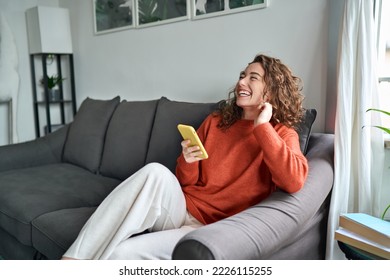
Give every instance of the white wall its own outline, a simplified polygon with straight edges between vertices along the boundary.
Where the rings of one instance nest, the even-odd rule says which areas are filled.
[[[54,6],[58,6],[58,0],[19,0],[15,1],[5,0],[0,0],[0,11],[5,18],[13,34],[16,44],[18,50],[19,68],[20,83],[19,87],[18,102],[17,128],[19,136],[19,141],[23,141],[30,140],[35,138],[35,131],[33,113],[33,108],[30,65],[28,47],[26,26],[25,15],[25,11],[30,8],[39,5]],[[0,145],[8,144],[8,109],[6,105],[0,104]]]
[[[156,98],[163,96],[176,100],[200,102],[217,101],[226,97],[228,91],[235,83],[239,73],[252,58],[259,52],[278,57],[292,68],[293,72],[304,80],[305,107],[318,109],[318,116],[314,127],[314,131],[325,131],[327,81],[328,15],[328,0],[270,0],[269,8],[195,21],[187,21],[134,30],[126,30],[97,36],[93,34],[92,1],[67,0],[51,1],[24,0],[18,1],[0,0],[0,10],[4,12],[16,37],[20,56],[20,73],[22,81],[20,90],[19,119],[19,139],[23,141],[35,138],[31,85],[24,11],[32,6],[58,2],[60,6],[68,8],[71,16],[73,46],[74,50],[77,101],[78,105],[88,96],[93,98],[106,99],[119,95],[126,100],[140,100]],[[7,143],[6,123],[1,112],[6,109],[0,107],[0,145]]]
[[[329,18],[333,20],[329,20],[328,52],[327,63],[327,87],[326,96],[327,94],[326,107],[325,132],[334,133],[335,129],[335,118],[337,103],[337,67],[338,51],[339,33],[341,22],[341,18],[343,13],[344,7],[344,0],[329,0]]]

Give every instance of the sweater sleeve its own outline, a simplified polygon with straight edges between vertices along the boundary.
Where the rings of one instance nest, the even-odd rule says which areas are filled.
[[[287,192],[292,193],[300,190],[303,186],[308,173],[308,164],[306,159],[300,150],[299,141],[299,137],[295,130],[286,127],[282,125],[278,125],[274,127],[269,123],[265,123],[256,127],[254,130],[254,134],[264,154],[264,160],[268,167],[271,173],[273,182],[281,189]]]

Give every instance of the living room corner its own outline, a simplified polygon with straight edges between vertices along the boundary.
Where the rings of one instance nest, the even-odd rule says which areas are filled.
[[[1,77],[13,91],[2,100],[0,91],[0,214],[0,263],[9,260],[30,260],[37,263],[60,259],[104,198],[122,182],[145,165],[158,162],[173,172],[181,149],[177,124],[182,123],[198,128],[204,119],[225,101],[238,78],[239,73],[256,54],[261,53],[278,58],[303,80],[305,115],[297,130],[301,150],[308,162],[310,172],[302,191],[292,194],[277,190],[266,200],[224,221],[208,225],[188,234],[178,242],[172,254],[172,260],[268,260],[273,268],[279,266],[272,260],[346,260],[334,236],[342,212],[365,212],[374,216],[389,204],[390,151],[377,145],[379,131],[362,129],[362,139],[372,144],[380,156],[362,155],[356,145],[347,150],[353,156],[342,158],[341,138],[356,135],[340,132],[340,103],[340,81],[342,32],[351,2],[346,0],[175,1],[175,13],[166,9],[163,18],[146,17],[142,0],[26,0],[16,1],[0,0],[0,31],[6,27],[10,35],[6,38],[0,33],[0,67],[8,66],[7,71],[0,71]],[[41,15],[38,6],[59,11],[57,16],[50,15],[44,26],[50,27],[49,21],[58,23],[64,12],[68,39],[53,49],[43,50],[41,45],[33,51],[31,40],[43,40],[37,33],[52,33],[53,37],[66,37],[59,27],[37,32],[33,26]],[[340,182],[342,161],[354,166],[361,162],[370,165],[370,175],[380,170],[380,177],[353,182],[349,191],[339,186]],[[354,127],[375,125],[380,118],[376,113],[372,115],[356,105],[349,109],[357,116]],[[374,181],[379,180],[367,193],[363,183]],[[369,0],[370,9],[387,0]],[[5,51],[17,57],[17,63],[3,55]],[[150,11],[160,11],[156,0]],[[382,86],[389,83],[384,73]],[[370,99],[378,98],[368,89]],[[376,158],[382,166],[374,168]],[[362,62],[368,53],[361,52]],[[380,103],[366,102],[374,107]],[[325,264],[314,263],[322,268]]]

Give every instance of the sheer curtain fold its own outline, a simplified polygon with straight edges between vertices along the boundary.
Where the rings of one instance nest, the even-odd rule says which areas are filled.
[[[378,201],[382,178],[383,156],[383,140],[380,132],[376,132],[369,127],[372,123],[378,124],[379,120],[365,110],[376,106],[378,96],[376,67],[377,59],[375,26],[373,12],[374,0],[345,0],[344,12],[341,24],[338,55],[337,92],[337,103],[335,133],[335,176],[328,222],[328,235],[326,255],[326,259],[341,259],[345,257],[338,248],[337,243],[334,239],[334,232],[338,227],[339,214],[347,212],[362,212],[379,216]]]

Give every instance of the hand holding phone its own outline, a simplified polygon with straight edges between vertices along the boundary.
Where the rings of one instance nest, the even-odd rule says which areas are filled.
[[[178,129],[184,140],[190,140],[190,147],[194,146],[198,146],[202,154],[198,156],[199,158],[203,159],[207,159],[208,157],[208,155],[204,147],[197,134],[195,130],[192,126],[182,124],[178,124]]]

